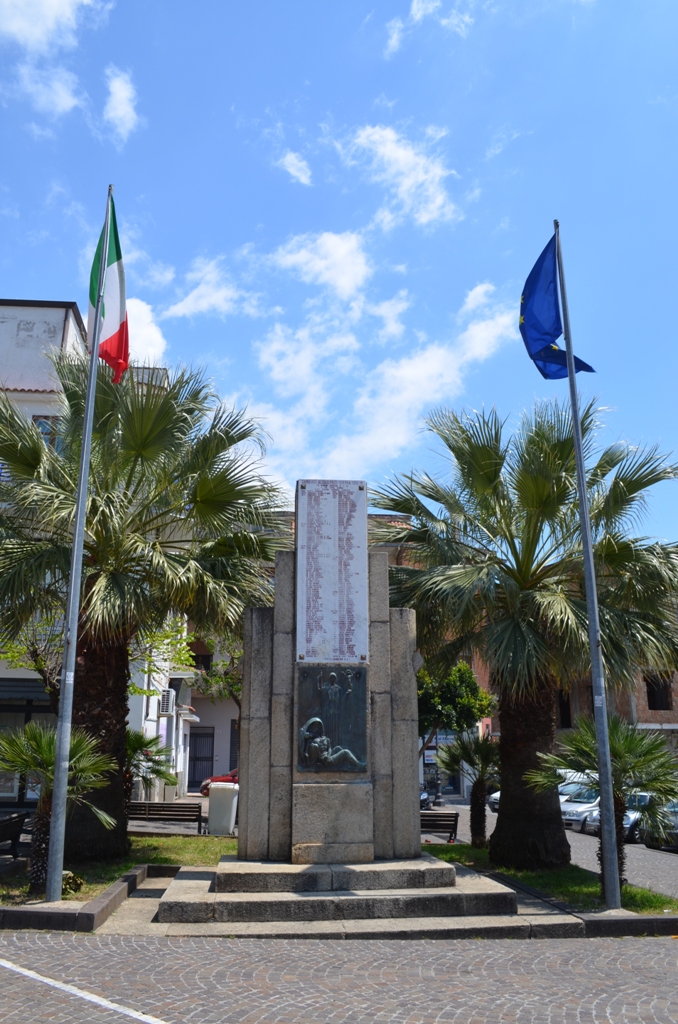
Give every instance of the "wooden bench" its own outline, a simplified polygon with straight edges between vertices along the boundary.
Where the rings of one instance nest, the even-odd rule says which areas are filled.
[[[446,811],[430,810],[430,811],[420,811],[421,827],[421,834],[442,834],[449,833],[449,839],[448,841],[452,843],[456,841],[459,817],[459,813]]]
[[[0,844],[10,841],[11,847],[10,847],[13,859],[17,859],[18,855],[18,843],[23,830],[24,824],[28,816],[28,812],[25,813],[14,813],[6,817],[0,818]]]
[[[200,802],[183,803],[176,802],[131,801],[128,818],[130,819],[184,823],[197,823],[197,833],[202,834],[202,806]]]

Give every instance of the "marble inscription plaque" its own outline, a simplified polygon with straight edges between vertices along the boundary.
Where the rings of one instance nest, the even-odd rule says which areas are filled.
[[[322,480],[302,480],[297,483],[296,542],[297,549],[296,628],[297,645],[296,658],[299,662],[326,662],[365,663],[369,661],[368,634],[367,486],[364,481]]]
[[[299,771],[320,772],[362,772],[366,770],[366,702],[367,698],[366,677],[367,669],[363,666],[298,664],[298,747],[297,762]]]

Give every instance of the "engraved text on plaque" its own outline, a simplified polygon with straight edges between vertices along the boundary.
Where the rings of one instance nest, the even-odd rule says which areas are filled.
[[[365,663],[369,660],[368,639],[367,489],[365,481],[321,480],[303,480],[298,482],[296,523],[297,537],[297,661],[335,663]]]

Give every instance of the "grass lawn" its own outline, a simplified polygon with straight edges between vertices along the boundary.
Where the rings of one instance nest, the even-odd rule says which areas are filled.
[[[549,871],[517,871],[509,869],[501,869],[502,874],[513,878],[545,894],[567,903],[577,910],[584,911],[602,909],[604,905],[600,897],[600,886],[597,874],[574,865]],[[622,908],[639,913],[658,914],[666,910],[678,913],[678,900],[635,886],[627,885],[622,888]],[[443,860],[459,863],[478,871],[491,871],[487,850],[477,850],[466,844],[443,845],[425,844],[422,849]]]
[[[100,862],[68,862],[65,867],[84,879],[85,883],[79,892],[69,895],[64,899],[88,902],[137,863],[175,864],[207,866],[216,865],[222,856],[235,854],[237,850],[237,840],[219,837],[170,835],[161,837],[130,837],[131,849],[129,856],[125,859]],[[28,876],[26,868],[22,866],[8,870],[0,874],[0,904],[20,905],[28,900]]]

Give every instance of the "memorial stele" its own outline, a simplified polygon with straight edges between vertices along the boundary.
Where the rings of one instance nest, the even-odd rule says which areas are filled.
[[[352,480],[300,480],[296,487],[295,551],[277,553],[274,607],[246,610],[240,749],[239,859],[304,863],[364,863],[378,859],[409,858],[420,856],[415,623],[413,610],[389,608],[387,552],[368,548],[367,484]]]

